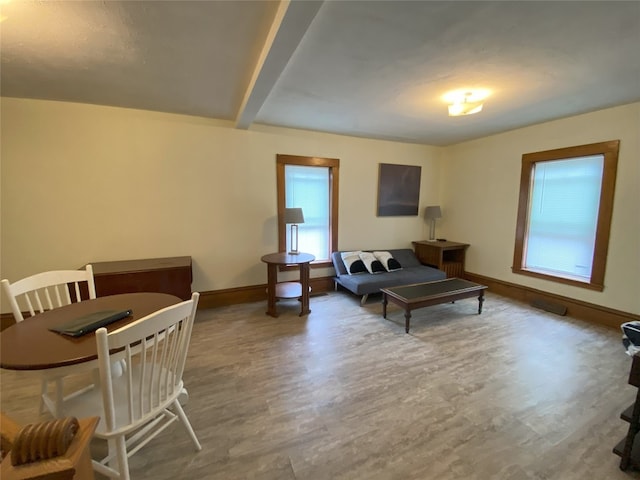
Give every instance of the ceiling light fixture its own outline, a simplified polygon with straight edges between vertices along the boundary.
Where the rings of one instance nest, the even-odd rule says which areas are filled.
[[[483,107],[483,100],[489,95],[489,91],[485,90],[458,90],[446,94],[442,97],[448,104],[448,110],[449,116],[457,116],[468,115],[480,112]]]
[[[473,102],[469,100],[472,96],[471,92],[467,92],[462,100],[455,101],[448,106],[448,112],[449,116],[457,116],[468,115],[480,112],[483,108],[483,104],[481,101]]]

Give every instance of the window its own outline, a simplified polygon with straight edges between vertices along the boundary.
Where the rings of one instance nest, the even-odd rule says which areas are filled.
[[[606,142],[533,153],[523,155],[514,257],[513,272],[552,280],[601,291],[604,287],[604,276],[613,203],[619,144],[617,140]]]
[[[298,229],[300,251],[313,254],[317,259],[312,265],[331,266],[330,254],[337,249],[338,227],[338,196],[339,174],[339,159],[282,155],[277,155],[278,226],[279,234],[279,252],[288,250],[290,230],[284,223],[284,208],[298,207],[303,209],[304,223],[299,225]]]

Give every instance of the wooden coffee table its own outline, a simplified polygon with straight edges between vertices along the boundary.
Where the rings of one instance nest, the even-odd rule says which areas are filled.
[[[444,280],[386,288],[381,289],[383,296],[383,317],[386,318],[387,312],[387,305],[389,301],[405,309],[405,331],[409,334],[411,311],[415,309],[433,305],[451,302],[461,299],[478,296],[478,314],[481,314],[484,297],[484,291],[489,287],[458,278],[450,278]]]

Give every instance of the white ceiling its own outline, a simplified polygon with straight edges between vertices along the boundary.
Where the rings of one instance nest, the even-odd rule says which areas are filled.
[[[248,128],[255,123],[435,145],[448,145],[520,127],[640,100],[640,1],[511,1],[292,1],[37,1],[1,0],[3,21],[0,25],[1,89],[2,96],[59,100],[187,114],[233,121],[238,128]],[[481,114],[449,118],[442,95],[449,90],[483,88],[492,90]]]

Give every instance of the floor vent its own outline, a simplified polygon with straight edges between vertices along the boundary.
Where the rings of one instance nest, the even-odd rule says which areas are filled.
[[[562,305],[558,303],[548,301],[541,299],[535,299],[531,301],[531,306],[553,313],[563,316],[566,315],[567,310],[566,306]]]

